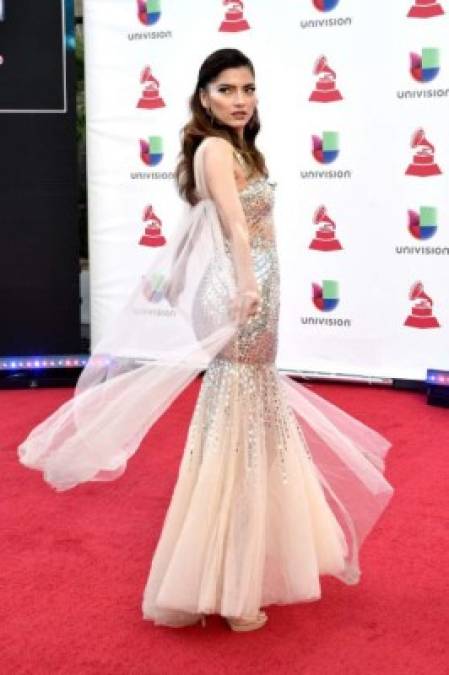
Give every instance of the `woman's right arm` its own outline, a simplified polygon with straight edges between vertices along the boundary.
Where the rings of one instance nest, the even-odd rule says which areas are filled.
[[[231,144],[225,140],[217,137],[207,139],[207,144],[204,150],[203,162],[205,178],[207,189],[216,206],[219,217],[225,234],[230,242],[237,282],[237,296],[234,301],[233,309],[235,318],[241,323],[245,322],[248,318],[256,312],[260,305],[260,294],[252,263],[248,229],[243,209],[239,197],[233,169],[233,149]]]

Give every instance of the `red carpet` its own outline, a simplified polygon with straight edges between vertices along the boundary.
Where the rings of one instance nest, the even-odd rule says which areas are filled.
[[[29,429],[71,394],[69,390],[0,391],[1,438],[0,519],[1,534],[0,597],[0,675],[131,675],[267,673],[317,675],[390,675],[441,675],[449,673],[449,581],[449,521],[447,505],[449,478],[449,410],[427,406],[423,394],[347,385],[314,384],[314,390],[387,436],[394,443],[387,466],[387,477],[397,489],[390,506],[362,549],[362,579],[359,585],[351,588],[329,577],[322,577],[322,599],[318,602],[268,608],[269,624],[262,630],[246,634],[233,634],[217,616],[209,620],[205,630],[200,626],[178,629],[158,627],[141,620],[140,600],[154,548],[176,476],[178,464],[198,386],[196,381],[152,430],[123,477],[114,483],[85,485],[65,493],[55,493],[42,480],[41,475],[24,468],[16,461],[16,446]]]

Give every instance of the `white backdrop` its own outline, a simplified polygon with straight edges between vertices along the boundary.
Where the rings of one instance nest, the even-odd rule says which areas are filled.
[[[449,106],[449,60],[446,35],[449,28],[449,2],[428,0],[382,0],[361,3],[357,0],[246,0],[198,0],[194,3],[144,0],[85,0],[89,207],[91,278],[91,325],[94,345],[152,257],[174,232],[183,205],[176,192],[173,177],[179,146],[179,131],[188,118],[187,101],[194,87],[200,64],[210,52],[222,47],[236,47],[247,53],[255,65],[262,129],[257,142],[266,157],[272,180],[277,182],[275,215],[281,264],[282,290],[278,365],[281,369],[353,375],[422,379],[427,367],[449,368],[449,189],[449,147],[447,129]],[[158,164],[148,165],[148,139],[152,156],[159,151],[157,140],[162,139],[162,157]],[[334,161],[318,162],[323,137],[325,156]],[[149,66],[147,81],[140,83],[141,72]]]

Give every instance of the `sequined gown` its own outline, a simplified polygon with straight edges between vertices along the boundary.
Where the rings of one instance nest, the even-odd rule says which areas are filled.
[[[313,461],[301,430],[285,399],[275,364],[279,308],[279,272],[273,216],[274,187],[264,178],[256,178],[239,193],[248,226],[253,263],[262,297],[261,311],[239,329],[235,337],[213,360],[205,373],[189,429],[176,483],[153,559],[142,602],[143,617],[159,624],[178,626],[196,622],[199,613],[216,613],[226,616],[252,616],[263,606],[316,600],[320,598],[319,575],[338,573],[344,566],[346,541],[342,530],[325,498]],[[210,276],[203,285],[202,306],[218,302]]]

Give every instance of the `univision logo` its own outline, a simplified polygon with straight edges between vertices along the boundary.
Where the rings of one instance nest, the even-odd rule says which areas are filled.
[[[163,160],[163,139],[159,136],[151,136],[146,140],[140,140],[140,155],[142,162],[148,166],[156,166]]]
[[[323,12],[327,12],[331,11],[335,9],[339,3],[340,0],[312,0],[314,7],[319,11]]]
[[[333,280],[323,280],[321,286],[317,283],[312,283],[312,297],[313,303],[317,309],[323,312],[329,312],[334,310],[339,303],[339,285],[337,281]]]
[[[173,34],[171,30],[148,30],[154,26],[158,23],[162,15],[161,8],[161,0],[137,0],[137,16],[139,21],[147,30],[143,30],[136,32],[128,32],[128,40],[132,41],[149,40],[155,40],[172,38]]]
[[[421,55],[414,52],[410,52],[410,75],[417,81],[423,83],[430,82],[436,78],[440,70],[439,51],[438,49],[430,48],[422,48]]]
[[[312,154],[316,161],[322,164],[329,164],[335,161],[339,153],[339,137],[338,132],[330,131],[324,131],[321,137],[312,134]]]
[[[419,213],[413,210],[408,210],[408,232],[415,238],[421,240],[426,240],[432,238],[435,234],[438,228],[437,221],[437,210],[435,207],[421,206],[419,212]]]
[[[147,300],[152,303],[159,303],[164,299],[168,284],[163,274],[156,272],[152,274],[151,278],[143,277],[142,284],[142,292]]]
[[[317,19],[301,19],[300,24],[301,29],[314,28],[327,28],[348,26],[352,26],[352,17],[348,16],[344,17],[340,16],[334,16],[330,17],[325,17]],[[340,0],[312,0],[313,7],[319,12],[326,15],[334,10],[339,4]]]
[[[315,160],[320,164],[325,166],[334,162],[337,158],[339,154],[339,136],[338,132],[332,131],[324,131],[321,137],[316,135],[312,135],[312,154]],[[300,175],[302,179],[352,179],[352,169],[342,168],[323,168],[316,169],[300,169]]]
[[[312,300],[315,307],[322,313],[328,313],[333,311],[339,303],[339,285],[337,280],[323,280],[321,284],[316,283],[312,283]],[[317,326],[348,327],[352,326],[352,320],[347,318],[311,315],[309,316],[301,316],[300,319],[303,325]]]
[[[434,237],[438,230],[438,225],[437,208],[429,206],[421,206],[418,212],[414,210],[408,210],[407,226],[408,232],[414,240],[418,240],[418,242],[424,242]],[[418,245],[418,243],[411,243],[407,245],[395,245],[395,253],[399,255],[404,255],[411,256],[415,255],[422,256],[449,256],[449,246],[435,245]]]
[[[142,24],[147,26],[151,26],[157,23],[161,17],[161,13],[160,0],[137,0],[138,16],[139,19]]]
[[[163,144],[163,140],[161,136],[149,136],[147,140],[143,139],[139,139],[140,155],[141,161],[148,167],[154,167],[160,163],[164,157]],[[145,180],[154,179],[163,179],[172,180],[176,177],[173,171],[131,171],[130,176],[132,180],[141,179]]]
[[[437,78],[440,72],[440,50],[435,48],[422,48],[421,53],[415,52],[410,52],[409,57],[409,73],[414,80],[422,85],[428,84]],[[413,99],[442,98],[446,99],[449,95],[449,87],[443,87],[435,88],[420,87],[415,89],[398,90],[396,95],[400,99]]]

